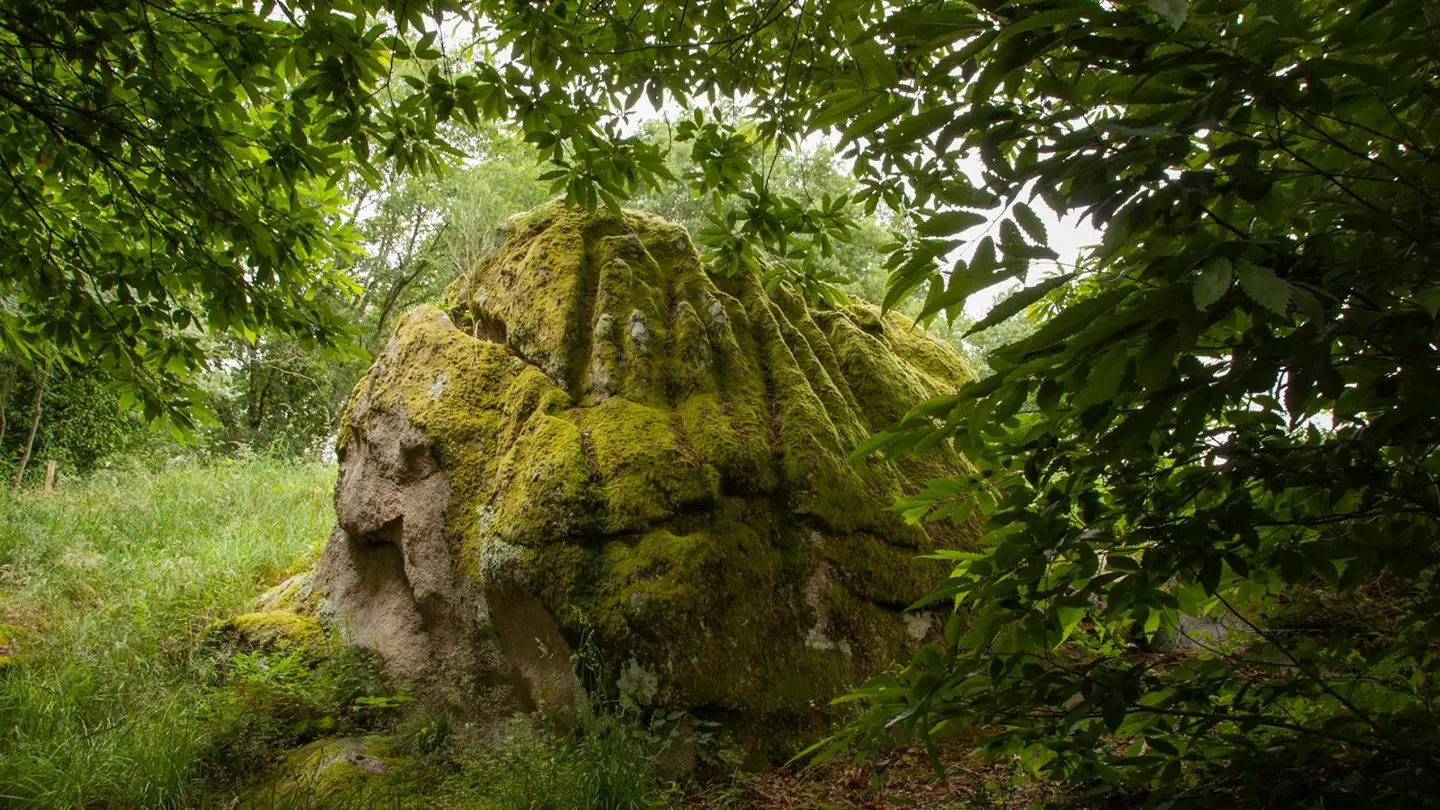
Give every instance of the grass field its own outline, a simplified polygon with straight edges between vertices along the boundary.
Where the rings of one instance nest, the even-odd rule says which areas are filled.
[[[355,698],[374,688],[352,658],[336,650],[321,664],[299,666],[292,656],[251,657],[217,654],[210,629],[220,620],[245,612],[260,592],[313,562],[332,526],[333,468],[257,459],[241,462],[180,464],[162,472],[104,473],[63,486],[52,496],[0,496],[0,808],[146,808],[225,807],[313,807],[309,796],[276,799],[265,789],[266,771],[305,741],[354,729]],[[615,718],[600,716],[580,735],[562,740],[520,734],[496,752],[449,747],[422,718],[410,718],[411,749],[391,784],[373,795],[330,797],[324,807],[447,807],[486,810],[621,810],[657,806],[662,786],[650,761]]]
[[[213,684],[212,664],[197,642],[212,620],[238,612],[270,582],[306,562],[321,546],[334,520],[330,502],[332,468],[258,460],[248,462],[181,465],[159,472],[106,473],[61,487],[53,496],[0,497],[0,610],[6,665],[0,683],[0,801],[16,808],[190,806],[200,801],[206,752],[233,720],[233,701]]]

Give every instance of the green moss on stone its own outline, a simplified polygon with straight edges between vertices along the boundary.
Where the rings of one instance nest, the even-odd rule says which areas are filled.
[[[593,495],[588,489],[591,477],[582,429],[566,419],[538,413],[527,430],[520,435],[498,462],[493,475],[498,479],[492,501],[494,512],[479,536],[486,536],[521,545],[533,545],[557,534],[569,533],[582,523],[589,522]]]
[[[401,762],[393,756],[393,745],[389,738],[377,735],[319,740],[291,753],[259,792],[258,798],[287,801],[304,800],[308,806],[321,807],[334,802],[346,804],[368,797],[377,798],[383,794],[381,788],[386,778]]]
[[[305,571],[289,578],[269,589],[255,601],[256,612],[264,612],[280,610],[311,616],[316,614],[322,595],[314,586],[314,571]]]
[[[718,495],[719,475],[713,465],[705,464],[698,454],[683,443],[667,412],[617,397],[571,414],[586,439],[603,510],[598,528],[602,534],[610,535],[639,531],[680,511],[706,505]]]
[[[225,635],[232,635],[247,645],[262,649],[295,648],[317,653],[324,647],[325,635],[320,625],[313,617],[299,614],[286,610],[275,610],[243,614],[232,618],[217,627],[216,632]]]
[[[966,545],[978,534],[975,525],[907,524],[890,509],[896,498],[939,476],[964,474],[970,465],[948,444],[920,457],[850,463],[853,446],[921,400],[956,389],[974,376],[959,355],[906,322],[862,304],[816,311],[786,286],[769,295],[755,276],[713,277],[705,271],[684,231],[646,214],[586,214],[556,203],[510,221],[495,252],[449,290],[443,309],[422,306],[402,318],[390,346],[356,390],[342,433],[345,442],[362,440],[368,414],[402,406],[452,480],[447,525],[461,548],[465,575],[481,578],[488,552],[514,556],[533,590],[573,641],[591,631],[611,669],[657,685],[648,699],[664,706],[704,710],[758,724],[802,726],[820,702],[901,656],[916,642],[901,611],[943,576],[943,568],[917,556],[940,545]]]

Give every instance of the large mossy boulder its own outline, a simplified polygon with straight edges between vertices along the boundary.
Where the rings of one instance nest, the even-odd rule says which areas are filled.
[[[411,310],[352,397],[339,440],[338,528],[324,554],[316,580],[351,641],[378,650],[394,677],[498,730],[513,712],[538,710],[563,723],[583,701],[571,652],[582,648],[595,676],[627,707],[682,709],[717,719],[744,739],[788,740],[814,723],[816,706],[901,656],[936,629],[930,615],[902,612],[944,573],[920,554],[973,541],[974,526],[906,523],[890,508],[898,496],[968,467],[948,446],[894,461],[847,461],[854,446],[921,400],[956,389],[974,375],[959,355],[901,318],[858,303],[842,309],[814,309],[784,286],[768,294],[755,276],[710,274],[683,228],[640,213],[587,215],[555,203],[509,221],[491,255],[450,290],[442,306]]]

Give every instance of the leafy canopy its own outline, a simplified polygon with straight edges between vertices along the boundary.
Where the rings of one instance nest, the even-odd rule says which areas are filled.
[[[924,295],[924,315],[955,314],[968,295],[1003,280],[1030,280],[976,328],[1031,310],[1044,316],[1036,332],[989,355],[995,375],[916,410],[860,450],[916,453],[945,440],[959,443],[980,466],[973,479],[940,481],[900,505],[913,519],[957,519],[979,507],[991,527],[983,549],[954,555],[955,572],[932,597],[958,607],[945,645],[859,690],[873,711],[853,734],[897,726],[930,738],[969,727],[1000,730],[981,743],[1105,792],[1138,789],[1155,801],[1234,789],[1251,801],[1365,798],[1376,806],[1423,800],[1436,767],[1437,521],[1437,279],[1440,124],[1435,119],[1440,29],[1428,4],[1310,0],[872,2],[832,0],[650,4],[480,4],[509,60],[499,74],[533,144],[547,150],[570,197],[594,206],[658,175],[609,117],[648,97],[651,104],[726,99],[749,103],[763,141],[837,132],[860,182],[859,200],[910,213],[914,233],[891,253],[889,304]],[[711,117],[692,115],[678,135],[693,145],[695,193],[739,199],[703,238],[724,265],[749,264],[756,250],[785,260],[845,231],[830,201],[799,205],[774,193],[753,142]],[[1354,599],[1380,587],[1375,624],[1329,634],[1273,630],[1276,601],[1309,591]],[[1053,257],[1036,199],[1059,214],[1084,213],[1105,236],[1074,272],[1045,276],[1031,270]],[[1229,628],[1225,641],[1167,655],[1151,649],[1162,629],[1183,628],[1182,614]],[[1199,777],[1222,762],[1237,766],[1224,780]]]
[[[332,350],[346,344],[347,326],[335,303],[355,290],[344,269],[355,239],[339,212],[342,185],[357,175],[375,177],[375,162],[387,162],[403,171],[440,167],[448,109],[442,103],[451,81],[438,72],[411,81],[420,89],[395,102],[389,79],[410,60],[439,58],[434,34],[421,36],[422,6],[401,0],[253,4],[191,0],[98,3],[19,0],[0,6],[0,347],[16,357],[61,355],[104,364],[108,374],[126,381],[152,418],[166,412],[186,422],[195,392],[185,381],[209,361],[202,332],[250,341],[272,329]],[[422,8],[430,15],[458,11],[458,4],[442,1]]]

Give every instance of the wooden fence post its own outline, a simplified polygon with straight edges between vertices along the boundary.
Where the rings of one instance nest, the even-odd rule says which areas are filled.
[[[56,462],[52,459],[47,459],[44,486],[44,495],[47,497],[52,496],[56,474]]]

